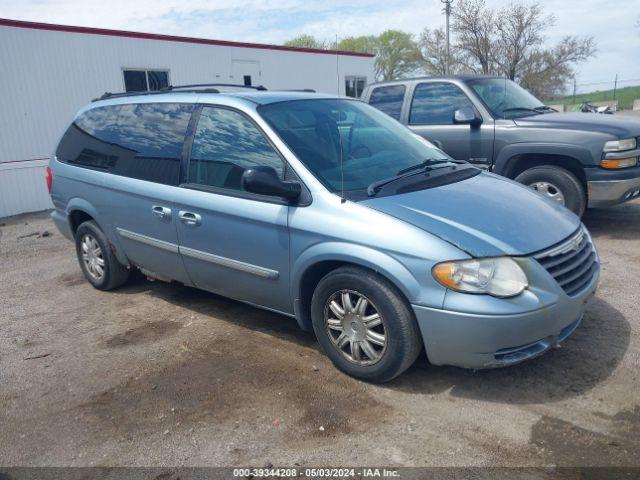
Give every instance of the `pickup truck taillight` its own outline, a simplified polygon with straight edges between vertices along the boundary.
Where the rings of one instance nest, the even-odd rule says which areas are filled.
[[[53,174],[50,168],[50,167],[47,166],[46,169],[46,183],[49,193],[51,193],[53,178]]]

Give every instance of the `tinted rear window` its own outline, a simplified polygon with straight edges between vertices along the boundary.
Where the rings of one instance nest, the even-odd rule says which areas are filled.
[[[193,106],[188,104],[163,104],[130,104],[94,108],[80,115],[65,133],[58,147],[56,154],[60,161],[110,173],[153,182],[174,185],[179,184],[180,161],[184,140]]]
[[[397,120],[401,119],[400,118],[402,106],[406,89],[404,85],[391,85],[389,86],[378,87],[373,90],[370,96],[369,103],[373,106],[386,113]]]

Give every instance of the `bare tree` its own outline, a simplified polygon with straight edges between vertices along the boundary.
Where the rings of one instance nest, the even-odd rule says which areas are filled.
[[[464,62],[468,68],[479,73],[490,74],[495,70],[494,66],[495,30],[496,20],[494,11],[486,7],[484,0],[468,0],[459,2],[453,12],[453,32],[457,35],[456,48],[464,54]]]
[[[555,46],[546,46],[545,31],[554,24],[555,18],[551,15],[547,16],[539,3],[528,4],[514,3],[497,10],[487,7],[485,0],[460,0],[454,12],[454,32],[457,37],[456,48],[465,54],[462,60],[469,70],[485,74],[492,74],[504,76],[519,82],[536,94],[544,98],[560,93],[569,79],[573,78],[575,65],[593,56],[596,50],[593,37],[566,36]]]
[[[449,65],[449,74],[455,74],[460,68],[460,63],[459,56],[455,47],[449,52],[449,58],[447,63],[447,55],[446,34],[444,30],[440,29],[430,30],[426,27],[421,34],[418,42],[418,46],[420,55],[419,62],[422,67],[428,74],[435,75],[447,75],[447,64]]]

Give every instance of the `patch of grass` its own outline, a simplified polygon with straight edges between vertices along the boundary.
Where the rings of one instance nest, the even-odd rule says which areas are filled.
[[[546,104],[561,104],[572,107],[576,107],[586,101],[594,102],[614,100],[614,92],[612,88],[611,90],[596,91],[588,93],[578,94],[574,97],[571,95],[564,97],[547,101]],[[632,87],[617,88],[615,96],[619,103],[619,109],[632,109],[634,99],[640,99],[640,86],[630,86]],[[575,108],[570,108],[567,110],[572,110]]]

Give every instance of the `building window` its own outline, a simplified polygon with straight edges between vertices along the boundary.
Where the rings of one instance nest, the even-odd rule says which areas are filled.
[[[251,75],[245,75],[244,74],[243,79],[244,86],[252,86],[252,80]]]
[[[346,96],[356,98],[360,97],[366,85],[367,78],[363,76],[345,76],[345,92]]]
[[[155,91],[160,90],[169,86],[169,70],[153,70],[125,69],[123,72],[125,87],[125,92],[136,92]]]

